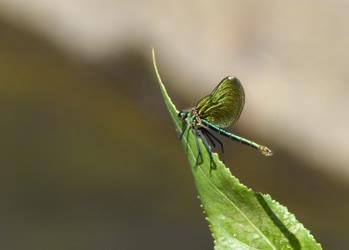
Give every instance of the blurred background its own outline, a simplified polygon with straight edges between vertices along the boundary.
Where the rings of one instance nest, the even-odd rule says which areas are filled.
[[[246,95],[246,106],[239,121],[231,131],[271,147],[275,154],[272,158],[265,158],[250,148],[225,140],[226,149],[225,162],[242,182],[257,191],[267,193],[290,209],[326,249],[345,249],[349,244],[347,225],[349,221],[349,133],[348,98],[349,64],[348,1],[247,1],[240,0],[196,1],[48,0],[0,0],[0,151],[0,211],[1,249],[125,249],[213,249],[213,243],[201,210],[188,163],[163,102],[151,64],[151,46],[156,48],[160,72],[171,96],[179,108],[191,107],[226,75],[235,75],[242,81]]]

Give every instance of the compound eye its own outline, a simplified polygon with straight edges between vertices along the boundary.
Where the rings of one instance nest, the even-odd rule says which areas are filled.
[[[185,119],[187,116],[188,112],[182,111],[181,110],[178,114],[178,115],[181,119]]]

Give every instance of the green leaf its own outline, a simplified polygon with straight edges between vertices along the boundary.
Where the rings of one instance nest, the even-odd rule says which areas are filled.
[[[207,217],[206,218],[213,236],[216,250],[263,249],[322,249],[320,244],[316,242],[314,238],[310,233],[301,223],[297,221],[294,215],[288,212],[287,208],[272,199],[269,195],[265,195],[254,191],[239,182],[239,180],[231,174],[230,170],[220,161],[216,153],[212,154],[212,160],[211,158],[200,138],[199,145],[202,149],[203,157],[203,163],[197,167],[196,163],[196,159],[198,152],[195,141],[195,135],[190,131],[183,136],[182,141],[189,161],[201,202]],[[163,97],[168,110],[175,125],[177,131],[181,134],[182,122],[178,117],[178,111],[168,95],[158,72],[154,49],[153,52],[153,61],[155,70]],[[211,170],[210,160],[214,161],[216,168]]]

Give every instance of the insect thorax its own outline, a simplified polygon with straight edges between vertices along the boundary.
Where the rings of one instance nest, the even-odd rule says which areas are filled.
[[[194,128],[195,128],[201,124],[201,119],[198,114],[196,109],[194,107],[193,109],[180,111],[178,115],[179,117],[189,125]]]

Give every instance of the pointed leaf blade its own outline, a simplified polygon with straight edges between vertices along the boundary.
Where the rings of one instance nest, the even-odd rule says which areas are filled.
[[[206,215],[214,240],[216,250],[259,249],[322,249],[321,246],[310,233],[286,208],[275,201],[268,195],[264,195],[254,191],[239,182],[239,180],[231,174],[230,170],[220,161],[216,153],[213,154],[213,160],[217,168],[211,171],[210,158],[209,153],[203,150],[203,164],[196,166],[196,158],[198,151],[195,141],[195,135],[189,130],[183,137],[182,142],[186,151],[193,175],[196,187]],[[160,76],[157,68],[154,49],[153,52],[153,61],[156,74],[165,103],[178,132],[181,134],[182,122],[178,117],[178,111],[168,95]],[[201,140],[199,140],[199,146],[203,149],[205,148]]]

